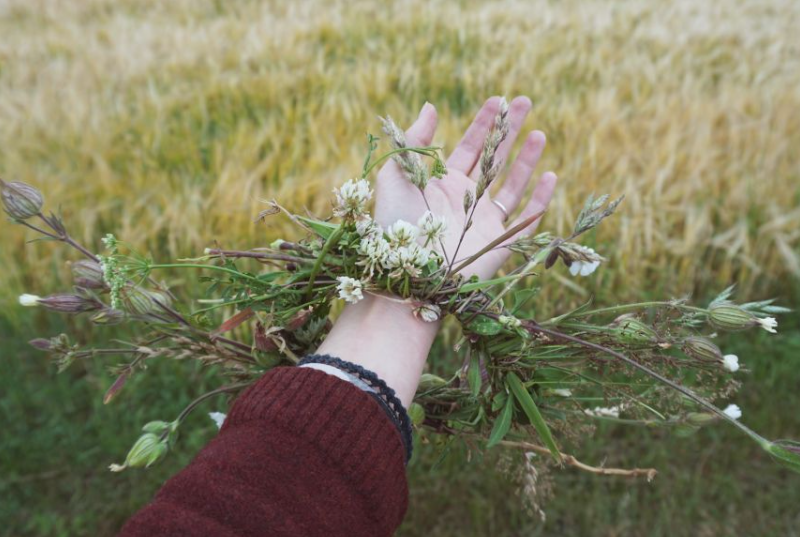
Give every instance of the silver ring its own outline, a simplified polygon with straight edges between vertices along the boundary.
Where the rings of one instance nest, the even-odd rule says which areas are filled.
[[[503,222],[507,221],[509,217],[509,213],[506,207],[499,201],[495,199],[494,199],[490,201],[494,204],[501,210],[504,215],[504,219]]]

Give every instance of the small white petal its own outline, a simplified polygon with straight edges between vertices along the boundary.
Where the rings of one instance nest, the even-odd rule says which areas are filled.
[[[571,397],[573,392],[569,389],[560,388],[558,389],[553,389],[552,392],[555,396],[556,395],[563,397]]]
[[[735,420],[741,418],[742,412],[739,406],[735,404],[730,404],[725,408],[723,412],[729,417]]]
[[[364,298],[363,296],[362,289],[363,285],[361,281],[353,278],[345,277],[338,277],[339,285],[336,287],[339,293],[339,297],[349,303],[355,304]]]
[[[209,412],[209,416],[215,423],[220,430],[226,418],[226,414],[219,412]]]
[[[29,294],[24,294],[19,297],[19,303],[23,306],[29,307],[36,306],[41,298],[35,295]]]
[[[723,367],[729,371],[734,372],[738,371],[740,367],[739,362],[738,356],[733,354],[728,354],[723,357]]]
[[[583,263],[582,261],[573,261],[569,268],[569,271],[572,276],[576,276],[582,271]]]
[[[772,317],[765,317],[767,318],[758,319],[758,322],[765,331],[772,333],[777,333],[775,329],[776,329],[778,323],[776,319]]]

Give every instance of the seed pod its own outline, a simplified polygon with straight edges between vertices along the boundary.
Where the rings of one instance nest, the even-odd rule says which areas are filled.
[[[707,338],[695,336],[692,336],[685,339],[683,343],[683,351],[688,355],[695,358],[706,361],[723,361],[723,356],[721,350],[712,342]]]
[[[474,195],[471,190],[467,189],[465,192],[463,200],[463,207],[465,214],[468,213],[474,202]]]
[[[731,304],[723,304],[714,306],[708,309],[708,318],[711,325],[718,329],[732,331],[743,330],[754,326],[758,324],[757,318],[751,313],[738,306]]]
[[[20,220],[24,220],[33,217],[40,213],[44,202],[41,192],[33,187],[24,183],[18,182],[12,182],[8,183],[0,180],[0,193],[6,212],[13,218]]]
[[[95,311],[102,308],[103,304],[94,299],[72,294],[54,294],[38,300],[38,304],[50,310],[65,313],[74,314],[91,311]]]
[[[711,413],[705,412],[692,412],[687,415],[687,421],[691,424],[696,426],[700,426],[708,424],[717,420],[718,418],[717,416]]]
[[[99,263],[89,260],[81,260],[71,264],[71,267],[75,285],[88,289],[105,289],[107,286],[103,278],[103,269]]]
[[[122,297],[123,305],[128,312],[139,315],[146,315],[155,311],[158,306],[154,301],[150,293],[138,287],[127,287],[123,290]]]
[[[158,302],[154,305],[159,309],[159,304],[167,307],[171,307],[173,303],[172,296],[167,291],[160,289],[151,290],[147,292],[153,300]]]
[[[42,338],[37,338],[29,341],[30,345],[39,350],[48,351],[52,349],[54,345],[51,340]]]
[[[114,308],[106,307],[97,313],[90,318],[91,322],[98,325],[114,325],[119,324],[125,320],[126,316],[125,312]]]
[[[256,323],[256,327],[254,333],[254,345],[257,350],[263,352],[269,352],[277,349],[277,345],[273,339],[268,337],[266,333],[265,325],[260,321]]]
[[[628,317],[617,321],[617,326],[615,330],[615,335],[620,342],[628,344],[650,344],[658,341],[659,337],[656,331],[650,326],[633,317]]]

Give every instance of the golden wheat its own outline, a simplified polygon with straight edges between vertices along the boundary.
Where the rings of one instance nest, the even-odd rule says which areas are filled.
[[[295,210],[321,211],[330,201],[330,191],[360,169],[367,131],[379,134],[378,115],[388,113],[408,123],[427,99],[439,108],[441,123],[435,140],[450,149],[486,96],[528,94],[536,105],[528,127],[544,129],[550,140],[542,170],[554,169],[563,181],[543,228],[564,233],[589,191],[627,195],[618,215],[602,227],[595,240],[617,270],[601,271],[595,283],[628,297],[645,289],[666,296],[739,282],[749,294],[764,293],[800,271],[800,42],[797,38],[800,2],[772,0],[652,3],[638,2],[446,2],[413,0],[405,3],[336,1],[258,2],[102,0],[70,1],[8,0],[0,4],[0,176],[42,187],[52,204],[59,202],[76,237],[92,245],[109,230],[158,256],[195,255],[215,240],[233,249],[260,245],[290,229],[281,219],[268,220],[268,226],[252,224],[265,199],[278,198]],[[23,229],[3,225],[1,300],[11,300],[23,290],[44,293],[52,289],[33,288],[31,271],[62,271],[67,253],[51,244],[26,245]],[[563,282],[582,295],[590,290],[564,278]]]

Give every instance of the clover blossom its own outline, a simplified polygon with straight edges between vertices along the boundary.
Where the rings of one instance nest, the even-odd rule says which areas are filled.
[[[356,231],[359,236],[363,238],[369,238],[377,236],[383,237],[383,228],[368,215],[362,215],[356,222]]]
[[[429,211],[426,211],[420,219],[417,224],[421,231],[422,236],[424,236],[426,245],[428,244],[435,243],[443,239],[447,229],[447,222],[445,218],[440,216],[435,215]]]
[[[339,297],[349,303],[354,304],[358,302],[364,298],[362,291],[363,285],[360,280],[344,276],[336,278],[339,283],[337,287]]]
[[[358,252],[362,257],[355,264],[364,267],[366,273],[371,277],[377,272],[381,272],[390,253],[390,247],[388,241],[380,234],[364,238],[359,244]]]
[[[364,213],[366,207],[366,203],[371,199],[372,193],[369,182],[363,179],[351,179],[339,188],[333,190],[336,197],[336,205],[334,210],[334,214],[339,217],[352,218],[358,217]]]
[[[419,229],[412,224],[403,220],[398,220],[388,228],[387,233],[391,247],[407,247],[415,243],[419,235]]]
[[[407,275],[411,277],[419,277],[421,273],[421,268],[429,262],[432,253],[427,248],[423,247],[416,243],[411,243],[410,245],[391,249],[384,264],[385,268],[393,270],[392,275],[398,277],[403,275]]]

